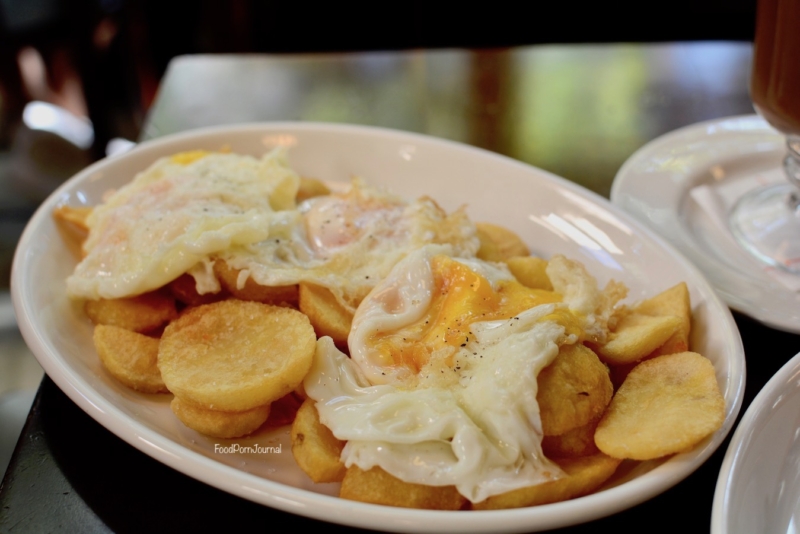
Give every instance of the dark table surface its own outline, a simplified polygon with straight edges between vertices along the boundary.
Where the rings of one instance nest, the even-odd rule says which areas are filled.
[[[147,139],[199,126],[258,120],[308,120],[368,124],[422,132],[488,148],[561,175],[607,196],[617,168],[640,146],[669,130],[703,120],[752,112],[747,90],[751,51],[749,43],[670,43],[657,45],[543,46],[481,51],[454,50],[299,56],[191,56],[175,59],[168,71],[142,137]],[[318,527],[327,531],[354,530],[281,512],[235,497],[185,476],[139,452],[88,417],[45,376],[0,490],[0,532],[158,532]],[[730,436],[714,455],[692,475],[666,492],[624,512],[557,532],[638,532],[657,525],[664,531],[708,532],[715,484]],[[733,313],[744,343],[748,376],[741,415],[771,376],[800,350],[800,336],[772,330],[739,313]]]

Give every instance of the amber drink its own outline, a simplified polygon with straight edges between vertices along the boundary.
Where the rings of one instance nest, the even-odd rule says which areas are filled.
[[[783,161],[783,168],[788,181],[778,185],[757,187],[742,197],[733,208],[730,217],[731,228],[738,242],[755,257],[770,266],[800,276],[800,0],[758,0],[751,86],[751,95],[755,108],[772,126],[786,135],[787,154]]]
[[[800,0],[759,0],[758,5],[751,86],[751,97],[758,112],[775,128],[786,134],[800,134]]]

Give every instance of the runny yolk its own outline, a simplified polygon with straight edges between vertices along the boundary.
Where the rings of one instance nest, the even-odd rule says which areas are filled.
[[[434,256],[430,262],[434,280],[434,290],[430,306],[420,321],[397,331],[377,333],[372,339],[372,346],[383,355],[386,361],[392,361],[395,365],[409,367],[415,374],[426,364],[434,351],[449,347],[456,349],[470,341],[470,325],[475,322],[509,319],[526,310],[542,304],[562,302],[561,294],[549,291],[528,288],[513,280],[499,281],[496,291],[488,280],[465,265],[445,256]],[[577,319],[568,309],[559,309],[541,320],[553,320],[566,327],[568,334],[583,336]]]

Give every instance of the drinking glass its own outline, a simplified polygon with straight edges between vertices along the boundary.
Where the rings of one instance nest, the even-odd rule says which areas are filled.
[[[791,273],[800,275],[800,0],[758,0],[752,76],[750,90],[756,111],[775,128],[786,135],[788,152],[782,163],[788,183],[756,188],[741,198],[733,208],[729,219],[733,234],[743,247],[763,262]]]

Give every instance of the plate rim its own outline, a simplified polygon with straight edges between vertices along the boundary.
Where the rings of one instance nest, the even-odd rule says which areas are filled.
[[[775,373],[758,393],[746,410],[734,432],[721,465],[713,500],[711,530],[712,534],[726,534],[731,532],[729,521],[729,506],[732,488],[731,478],[735,471],[743,465],[744,457],[753,435],[752,431],[754,426],[768,413],[771,406],[782,395],[783,391],[780,386],[788,382],[791,377],[800,373],[800,351]]]
[[[412,139],[478,153],[527,170],[596,202],[668,251],[672,251],[677,260],[700,281],[709,287],[708,297],[726,313],[720,319],[734,336],[736,346],[732,348],[731,368],[738,371],[739,380],[730,384],[733,402],[727,411],[724,426],[698,449],[676,457],[650,471],[664,476],[659,482],[638,478],[602,492],[560,503],[510,510],[467,512],[412,510],[348,501],[344,511],[340,499],[262,478],[210,459],[152,430],[125,414],[82,379],[44,343],[34,327],[34,318],[21,293],[21,266],[28,247],[18,246],[12,266],[12,297],[21,332],[32,351],[52,380],[85,412],[121,439],[154,459],[195,479],[243,498],[284,511],[320,520],[364,528],[379,528],[396,531],[431,530],[432,521],[439,523],[437,531],[466,532],[498,528],[499,518],[507,523],[501,529],[507,532],[531,531],[531,520],[536,521],[535,530],[568,526],[601,518],[629,508],[665,491],[687,477],[710,457],[730,432],[743,402],[745,375],[743,344],[733,317],[703,274],[668,242],[620,208],[596,193],[549,172],[508,157],[466,144],[417,133],[372,126],[282,121],[235,124],[189,130],[143,142],[131,151],[143,152],[166,143],[177,143],[195,137],[232,132],[274,130],[340,131],[344,130]],[[21,246],[29,243],[40,220],[49,216],[60,196],[76,182],[104,167],[114,158],[106,158],[89,166],[65,182],[44,201],[30,220],[19,241]],[[565,521],[563,516],[579,499],[582,505],[581,517]],[[316,507],[302,501],[309,497],[325,506]],[[693,456],[696,465],[687,472],[683,466],[689,462]],[[469,526],[452,520],[469,516]],[[221,473],[231,476],[229,480],[215,478]],[[204,472],[196,473],[195,465],[200,465]],[[389,523],[386,516],[399,516]],[[129,425],[120,425],[119,420],[127,420]]]
[[[611,202],[627,212],[649,228],[654,229],[647,221],[639,217],[638,212],[629,211],[630,207],[626,197],[631,196],[626,190],[639,178],[632,167],[643,161],[656,155],[683,138],[697,139],[704,130],[727,123],[738,124],[749,123],[756,126],[737,132],[741,135],[768,135],[772,137],[780,137],[779,133],[757,114],[745,114],[713,119],[690,124],[668,132],[651,140],[635,151],[622,165],[615,176],[610,191]],[[736,294],[735,288],[720,285],[712,279],[707,279],[730,307],[755,319],[768,327],[791,333],[800,334],[800,323],[785,314],[773,312],[771,308],[765,308],[743,299]],[[711,257],[709,261],[728,272],[733,272],[725,263]],[[671,239],[664,237],[674,247],[684,254],[684,249],[681,243],[676,243]],[[725,134],[732,134],[732,130],[726,130]],[[675,220],[680,223],[676,215]]]

